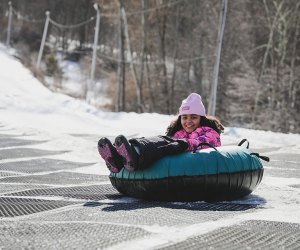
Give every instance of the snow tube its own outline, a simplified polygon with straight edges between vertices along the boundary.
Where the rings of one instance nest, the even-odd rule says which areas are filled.
[[[252,152],[247,148],[236,146],[224,146],[222,147],[204,149],[192,152],[187,152],[177,155],[164,157],[146,169],[129,172],[124,168],[118,173],[111,173],[109,177],[112,184],[119,192],[125,195],[146,200],[163,201],[204,201],[213,202],[238,199],[250,194],[262,180],[263,174],[263,166],[259,158],[268,158]]]

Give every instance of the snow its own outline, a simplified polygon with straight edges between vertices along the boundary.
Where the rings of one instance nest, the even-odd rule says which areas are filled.
[[[32,139],[45,140],[45,143],[30,146],[42,149],[55,150],[64,150],[69,151],[62,156],[57,155],[53,156],[57,159],[61,157],[80,162],[90,162],[94,164],[89,167],[77,168],[77,172],[99,175],[108,173],[103,161],[99,156],[96,147],[96,143],[101,136],[115,137],[120,134],[128,136],[147,136],[163,134],[170,121],[176,117],[154,113],[150,114],[125,113],[105,112],[95,108],[80,100],[61,94],[52,92],[44,86],[12,55],[14,51],[8,51],[4,46],[0,44],[0,61],[2,66],[0,70],[0,123],[6,127],[8,134],[14,134]],[[176,228],[170,234],[170,227],[166,228],[164,233],[160,234],[149,242],[145,238],[126,247],[132,249],[140,249],[147,244],[155,244],[159,242],[170,241],[179,237],[184,238],[196,233],[207,232],[221,226],[226,226],[246,220],[267,220],[300,223],[300,189],[292,186],[300,184],[300,178],[264,177],[260,185],[251,195],[242,200],[236,202],[255,204],[260,204],[264,209],[259,210],[252,213],[243,213],[233,218],[204,223],[200,227],[196,225],[187,226],[184,234]],[[276,133],[269,131],[261,131],[241,128],[227,127],[221,138],[223,145],[235,145],[244,138],[248,139],[251,148],[266,150],[264,154],[271,157],[275,153],[287,153],[300,154],[300,134],[292,134]],[[157,229],[153,226],[153,231],[164,230],[164,228]],[[125,200],[123,202],[132,202],[132,199]],[[76,83],[75,75],[71,80]],[[286,160],[293,162],[293,158]],[[266,167],[273,168],[272,164]],[[1,162],[10,160],[0,160]]]

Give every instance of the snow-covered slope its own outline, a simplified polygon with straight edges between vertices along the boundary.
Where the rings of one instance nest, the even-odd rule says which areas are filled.
[[[101,136],[108,136],[113,137],[119,134],[130,136],[146,136],[162,134],[174,116],[155,114],[118,113],[101,111],[83,102],[61,94],[53,93],[45,87],[25,68],[12,56],[6,50],[4,46],[0,44],[0,123],[11,129],[8,133],[22,134],[29,137],[49,141],[34,147],[53,149],[59,149],[70,150],[69,156],[71,160],[97,162],[92,168],[78,169],[76,171],[96,174],[108,172],[103,162],[98,155],[96,147],[97,139]],[[300,195],[299,188],[293,188],[292,185],[300,185],[300,178],[264,177],[262,182],[254,194],[246,198],[243,202],[253,203],[257,202],[262,203],[265,208],[258,212],[243,214],[239,217],[235,217],[235,220],[253,219],[276,220],[300,223]],[[271,158],[274,153],[289,153],[300,154],[300,134],[287,134],[228,127],[222,137],[223,144],[236,144],[243,138],[248,138],[251,146],[262,151]],[[217,223],[231,224],[235,222],[223,220]],[[84,139],[74,136],[74,134],[86,135]],[[217,225],[207,225],[207,229],[213,228]],[[266,168],[273,168],[271,164]]]

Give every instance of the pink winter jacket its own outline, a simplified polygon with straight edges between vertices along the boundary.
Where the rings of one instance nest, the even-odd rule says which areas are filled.
[[[173,136],[174,139],[184,139],[188,142],[189,146],[187,150],[188,151],[192,151],[196,149],[196,148],[199,149],[208,148],[208,146],[204,146],[204,145],[197,148],[197,147],[201,142],[205,142],[210,144],[215,147],[221,146],[220,135],[213,129],[209,127],[204,126],[198,128],[192,132],[191,133],[187,133],[184,129],[182,129],[176,132]]]

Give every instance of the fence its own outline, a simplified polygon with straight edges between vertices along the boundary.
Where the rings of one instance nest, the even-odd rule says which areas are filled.
[[[77,24],[71,25],[64,25],[57,22],[50,17],[50,12],[46,10],[46,17],[44,29],[43,34],[37,61],[36,63],[36,67],[39,68],[41,63],[43,53],[48,32],[49,24],[50,23],[55,26],[61,29],[71,29],[80,27],[89,23],[95,19],[94,15],[90,19]],[[39,20],[29,19],[23,16],[14,9],[12,5],[12,2],[8,2],[9,9],[8,12],[8,21],[7,34],[6,45],[10,47],[10,41],[12,26],[12,19],[13,15],[16,15],[18,19],[28,22],[36,23],[37,22],[42,22],[42,20]],[[97,13],[96,18],[95,37],[93,47],[93,55],[91,71],[91,82],[94,82],[95,73],[96,61],[98,42],[99,30],[100,16],[100,12],[99,8],[97,4],[95,4],[94,7]]]
[[[102,58],[118,64],[118,72],[122,71],[120,67],[128,67],[132,79],[135,85],[138,111],[144,111],[142,96],[142,91],[141,87],[143,80],[143,68],[150,70],[159,67],[168,71],[169,70],[167,64],[172,64],[174,69],[170,81],[172,83],[165,82],[166,88],[170,87],[171,91],[162,90],[169,93],[166,98],[172,98],[174,85],[176,74],[176,70],[185,68],[207,59],[204,55],[178,56],[179,53],[174,53],[173,57],[168,58],[156,55],[148,51],[147,54],[137,53],[133,47],[128,30],[128,26],[127,19],[138,15],[142,16],[150,13],[154,13],[162,9],[175,8],[178,10],[177,6],[186,2],[186,0],[175,0],[170,2],[160,4],[159,6],[144,8],[138,11],[125,11],[124,5],[120,7],[119,14],[102,14],[98,5],[94,3],[94,8],[96,14],[88,19],[76,24],[68,25],[62,24],[52,19],[49,11],[46,12],[46,18],[43,20],[37,20],[24,16],[14,8],[11,2],[8,3],[8,22],[6,43],[9,47],[12,28],[12,20],[14,16],[25,22],[40,23],[44,22],[44,28],[39,51],[35,67],[40,68],[47,36],[49,36],[49,27],[52,26],[62,30],[75,29],[95,21],[94,39],[92,47],[92,57],[90,69],[90,79],[88,85],[88,89],[93,88],[95,81],[95,71],[98,58]],[[117,20],[122,23],[123,35],[125,38],[123,42],[127,44],[127,51],[123,43],[122,47],[110,49],[117,53],[110,54],[99,52],[104,46],[98,45],[100,30],[100,16]],[[124,97],[119,93],[125,83],[120,80],[126,76],[122,76],[118,73],[117,91],[116,98],[116,111],[124,110]],[[211,87],[211,103],[214,103],[211,113],[215,112],[216,94],[216,87]],[[215,62],[215,71],[214,82],[217,83],[219,62]],[[220,50],[223,36],[219,37],[218,55],[220,55]],[[171,101],[168,108],[167,113],[172,113],[173,100]],[[141,76],[137,76],[137,67],[139,67]],[[169,78],[167,72],[162,78]],[[206,76],[207,82],[210,82],[210,77]],[[223,5],[227,5],[227,1],[223,0]],[[223,19],[222,26],[225,22],[225,19]],[[218,56],[217,60],[221,60]],[[159,82],[162,80],[155,80]]]

